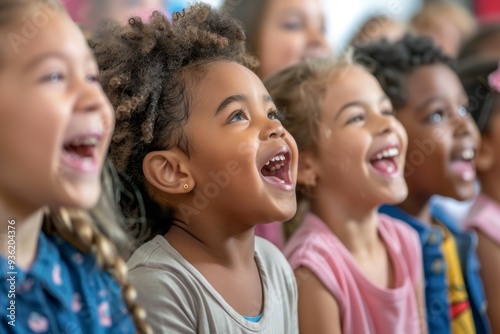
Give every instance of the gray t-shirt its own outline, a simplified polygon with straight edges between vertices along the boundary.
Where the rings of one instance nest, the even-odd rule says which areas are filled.
[[[138,291],[138,302],[146,308],[148,321],[153,328],[154,333],[186,333],[229,334],[252,333],[287,334],[298,334],[297,297],[297,289],[294,274],[281,252],[269,242],[259,237],[255,238],[255,258],[260,272],[264,295],[264,304],[262,318],[256,323],[249,321],[235,311],[195,268],[182,257],[168,242],[163,236],[158,236],[138,248],[128,262],[130,281]]]

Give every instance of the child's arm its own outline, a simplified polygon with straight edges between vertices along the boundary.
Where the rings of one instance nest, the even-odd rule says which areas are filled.
[[[491,324],[492,333],[500,333],[500,290],[498,286],[500,279],[500,246],[482,232],[480,230],[476,230],[478,237],[478,243],[477,252],[481,265],[480,273],[482,278],[486,296],[488,303],[487,313]]]
[[[420,328],[420,333],[425,334],[429,333],[428,332],[427,326],[426,311],[425,296],[424,289],[424,279],[422,276],[422,279],[418,283],[415,288],[418,311],[418,316]]]
[[[311,271],[303,267],[299,267],[295,272],[298,288],[298,304],[299,326],[301,334],[341,334],[340,317],[339,307],[337,301]]]

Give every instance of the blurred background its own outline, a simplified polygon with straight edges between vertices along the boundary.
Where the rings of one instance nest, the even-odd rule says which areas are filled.
[[[387,17],[400,22],[408,22],[420,9],[425,2],[433,2],[429,0],[350,0],[346,1],[332,0],[322,0],[323,7],[327,25],[327,38],[332,48],[336,52],[342,51],[349,43],[361,26],[370,18],[377,16]],[[170,13],[180,10],[195,1],[179,0],[63,0],[74,20],[90,30],[102,20],[107,19],[114,19],[124,21],[131,15],[139,15],[147,18],[152,10],[158,9]],[[454,0],[454,2],[462,6],[468,11],[480,22],[500,21],[500,0]],[[223,0],[205,0],[205,2],[217,7],[221,6]],[[233,0],[233,2],[251,1],[253,0]]]

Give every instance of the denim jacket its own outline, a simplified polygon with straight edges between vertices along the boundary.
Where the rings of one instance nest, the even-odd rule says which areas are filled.
[[[26,334],[30,333],[73,334],[87,333],[98,334],[130,334],[135,333],[134,325],[122,298],[121,288],[110,275],[99,268],[93,255],[82,253],[65,241],[54,235],[45,235],[42,231],[39,236],[36,259],[28,271],[10,265],[5,257],[0,255],[0,308],[2,315],[0,319],[0,333],[13,333]]]
[[[442,334],[451,333],[451,325],[450,306],[448,296],[446,266],[441,246],[443,239],[443,235],[440,229],[423,223],[415,217],[411,216],[395,206],[382,206],[379,211],[405,222],[418,232],[422,246],[424,266],[427,319],[429,334]],[[440,207],[432,206],[431,211],[432,216],[445,225],[454,237],[458,250],[462,270],[476,329],[477,334],[490,334],[491,330],[486,313],[486,302],[481,279],[479,275],[479,262],[476,255],[477,237],[474,232],[461,230]]]

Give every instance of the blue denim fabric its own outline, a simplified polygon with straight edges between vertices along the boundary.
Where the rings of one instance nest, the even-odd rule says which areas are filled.
[[[444,334],[451,333],[451,325],[450,308],[448,297],[446,266],[441,248],[443,237],[441,230],[437,227],[431,226],[420,221],[416,217],[411,216],[395,206],[381,206],[379,211],[405,222],[418,232],[423,249],[423,254],[425,281],[425,293],[429,334]],[[476,255],[477,237],[474,232],[461,230],[439,206],[431,206],[431,215],[446,226],[455,238],[465,282],[474,319],[477,334],[487,334],[492,333],[486,313],[486,302],[482,283],[479,273],[479,262]]]
[[[82,253],[66,242],[56,236],[48,236],[41,232],[38,244],[36,260],[28,271],[10,267],[5,257],[0,256],[0,333],[45,333],[60,334],[64,333],[73,334],[135,333],[135,328],[122,299],[120,286],[114,281],[110,275],[97,267],[94,257],[90,254]],[[15,294],[10,283],[14,280],[7,281],[15,277]],[[22,245],[17,243],[17,253]],[[14,313],[11,309],[14,302]]]

